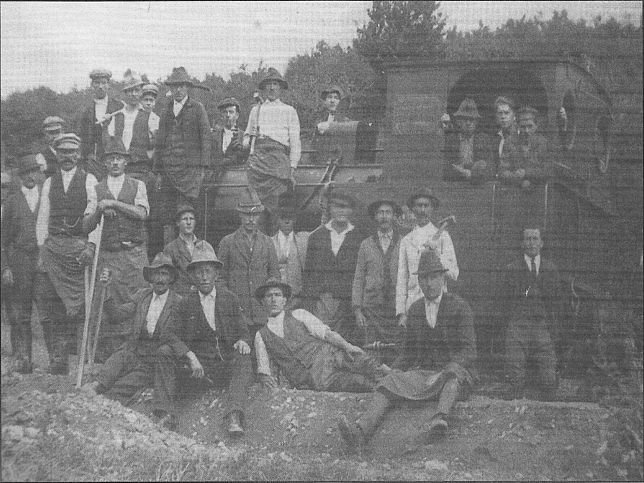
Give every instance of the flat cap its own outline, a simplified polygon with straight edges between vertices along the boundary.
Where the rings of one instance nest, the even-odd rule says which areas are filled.
[[[338,94],[341,99],[344,97],[342,89],[338,86],[336,85],[332,85],[325,88],[321,91],[321,100],[325,100],[328,95],[329,94],[334,92]]]
[[[80,147],[81,141],[77,135],[73,133],[66,133],[62,134],[54,140],[54,149],[77,149]]]
[[[220,110],[230,106],[235,106],[239,110],[241,109],[240,105],[237,99],[233,97],[227,97],[218,104],[217,108],[220,109]]]
[[[144,84],[142,88],[142,95],[149,94],[154,94],[155,97],[158,96],[159,88],[154,84]]]
[[[90,72],[89,76],[92,80],[96,79],[103,78],[111,79],[112,75],[111,71],[106,69],[100,68],[96,68],[98,69],[94,69]]]
[[[64,120],[57,116],[48,116],[43,122],[43,129],[47,131],[52,131],[61,130],[64,124]]]

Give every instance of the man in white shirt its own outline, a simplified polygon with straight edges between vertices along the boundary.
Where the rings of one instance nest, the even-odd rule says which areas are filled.
[[[288,90],[288,84],[277,70],[270,68],[267,75],[259,84],[259,89],[263,91],[264,98],[263,102],[253,107],[250,113],[247,127],[244,136],[244,146],[250,150],[248,172],[248,183],[257,192],[262,202],[273,216],[277,207],[279,195],[292,188],[295,182],[294,175],[301,157],[300,124],[296,110],[279,99],[283,90]],[[275,232],[275,220],[267,221],[269,235]]]
[[[133,329],[128,339],[103,365],[96,381],[84,385],[83,390],[89,393],[102,394],[125,403],[131,400],[133,395],[139,390],[157,384],[154,371],[157,358],[157,351],[161,345],[160,335],[169,321],[169,317],[181,298],[171,287],[177,278],[177,271],[168,257],[161,253],[154,258],[151,265],[143,268],[143,276],[150,286],[137,292],[125,304],[117,304],[111,297],[105,301],[105,311],[114,321],[133,319]],[[113,281],[109,269],[105,268],[101,273],[100,282],[108,285]]]
[[[437,253],[443,265],[447,270],[446,277],[454,281],[458,279],[459,271],[455,251],[451,238],[448,232],[444,230],[440,231],[431,221],[431,215],[440,205],[438,198],[432,194],[431,190],[427,189],[412,195],[406,204],[412,211],[416,219],[417,226],[401,240],[400,246],[396,290],[396,315],[400,326],[405,328],[407,319],[407,311],[415,301],[420,299],[423,295],[418,283],[417,270],[421,254],[424,250],[431,249]]]
[[[255,296],[266,308],[268,319],[266,325],[256,333],[254,342],[257,360],[257,369],[262,385],[269,390],[277,387],[278,374],[283,375],[291,385],[299,389],[311,389],[319,391],[344,392],[369,392],[375,385],[376,379],[389,371],[388,366],[380,365],[360,348],[351,344],[306,310],[284,311],[291,294],[291,286],[276,279],[270,279],[256,290]]]

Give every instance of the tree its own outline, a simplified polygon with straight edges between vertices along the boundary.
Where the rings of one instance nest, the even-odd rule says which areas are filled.
[[[433,58],[441,58],[444,54],[445,47],[444,40],[444,33],[445,21],[440,13],[436,13],[441,3],[434,1],[373,1],[373,8],[368,10],[369,20],[368,24],[357,30],[358,37],[354,41],[354,47],[371,62],[377,65],[384,60],[394,58],[424,57]]]

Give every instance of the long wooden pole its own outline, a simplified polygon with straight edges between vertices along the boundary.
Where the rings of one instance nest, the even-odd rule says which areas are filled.
[[[107,284],[102,284],[99,299],[96,327],[93,339],[92,348],[89,359],[89,367],[92,368],[95,362],[95,357],[97,350],[101,324],[103,315],[103,308],[106,296],[107,288]]]

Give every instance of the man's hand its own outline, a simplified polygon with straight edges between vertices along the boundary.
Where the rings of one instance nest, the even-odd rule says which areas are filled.
[[[113,218],[117,215],[115,209],[117,202],[116,200],[104,199],[97,203],[97,210],[102,213],[103,213],[106,218]]]
[[[407,326],[407,319],[408,319],[406,314],[400,314],[398,318],[398,326],[404,328],[408,327]]]
[[[360,327],[365,327],[367,322],[365,317],[360,308],[355,309],[355,314],[356,324]]]
[[[83,265],[88,265],[93,262],[92,261],[94,256],[94,249],[93,245],[88,244],[85,249],[81,252],[78,258],[78,262]]]
[[[99,281],[104,284],[108,284],[111,280],[111,274],[109,268],[105,267],[102,271],[99,278]]]
[[[245,341],[240,339],[235,343],[233,347],[242,355],[246,355],[250,354],[251,350],[249,346]]]
[[[264,374],[259,374],[260,384],[264,390],[270,393],[278,389],[278,384],[276,379],[272,376]]]
[[[363,349],[359,347],[352,344],[348,344],[346,348],[346,352],[349,354],[363,354],[365,353]]]
[[[203,367],[200,362],[194,354],[193,352],[188,352],[186,355],[188,358],[191,370],[191,376],[195,378],[200,378],[204,377],[204,371]]]
[[[13,274],[10,268],[6,268],[2,274],[2,283],[5,285],[9,286],[13,286],[15,282]]]

